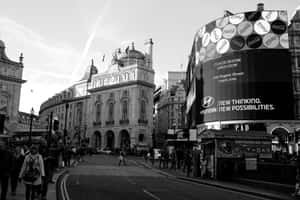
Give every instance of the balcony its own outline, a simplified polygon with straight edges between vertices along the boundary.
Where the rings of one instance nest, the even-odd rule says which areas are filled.
[[[114,120],[110,120],[112,121],[106,121],[106,125],[114,125]]]
[[[148,120],[142,119],[138,119],[138,123],[143,125],[147,125],[148,124]]]
[[[94,121],[93,124],[95,126],[101,126],[101,121]]]
[[[129,124],[129,119],[122,119],[124,120],[119,120],[120,125],[125,125]]]

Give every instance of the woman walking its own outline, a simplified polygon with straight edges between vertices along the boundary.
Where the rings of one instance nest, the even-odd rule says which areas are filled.
[[[24,160],[24,156],[21,153],[21,149],[20,147],[16,147],[13,153],[13,164],[11,174],[11,192],[12,196],[14,196],[16,195],[16,191],[18,183],[18,179],[21,168]]]
[[[33,200],[35,199],[35,195],[39,195],[40,193],[40,188],[42,183],[42,179],[45,175],[44,169],[44,165],[42,157],[38,152],[38,148],[36,146],[32,146],[30,149],[30,153],[26,156],[21,169],[19,176],[20,180],[22,178],[25,185],[25,190],[26,200]]]

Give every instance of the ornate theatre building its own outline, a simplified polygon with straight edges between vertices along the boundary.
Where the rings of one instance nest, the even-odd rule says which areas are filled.
[[[118,49],[114,54],[111,63],[105,72],[99,73],[93,62],[88,67],[82,79],[69,88],[50,98],[40,106],[40,118],[45,121],[49,121],[52,112],[53,119],[59,122],[57,131],[64,132],[67,137],[74,143],[79,142],[83,139],[88,142],[90,146],[99,148],[118,149],[134,149],[138,150],[150,147],[152,143],[153,120],[152,111],[153,106],[154,76],[154,71],[152,65],[152,49],[153,43],[151,39],[145,43],[147,52],[143,53],[135,49],[134,44],[124,50]]]

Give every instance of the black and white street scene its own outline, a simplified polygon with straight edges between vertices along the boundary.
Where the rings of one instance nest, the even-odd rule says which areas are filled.
[[[187,1],[171,0],[130,0],[125,1],[101,0],[30,0],[22,1],[0,1],[0,200],[199,200],[286,200],[300,199],[300,0],[191,0]]]

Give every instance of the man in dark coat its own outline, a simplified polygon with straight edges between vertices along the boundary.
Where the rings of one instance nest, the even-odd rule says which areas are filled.
[[[6,142],[2,139],[0,138],[0,173],[1,191],[1,196],[0,200],[6,200],[6,198],[8,187],[8,183],[9,177],[11,173],[13,158],[12,154],[8,151]]]

